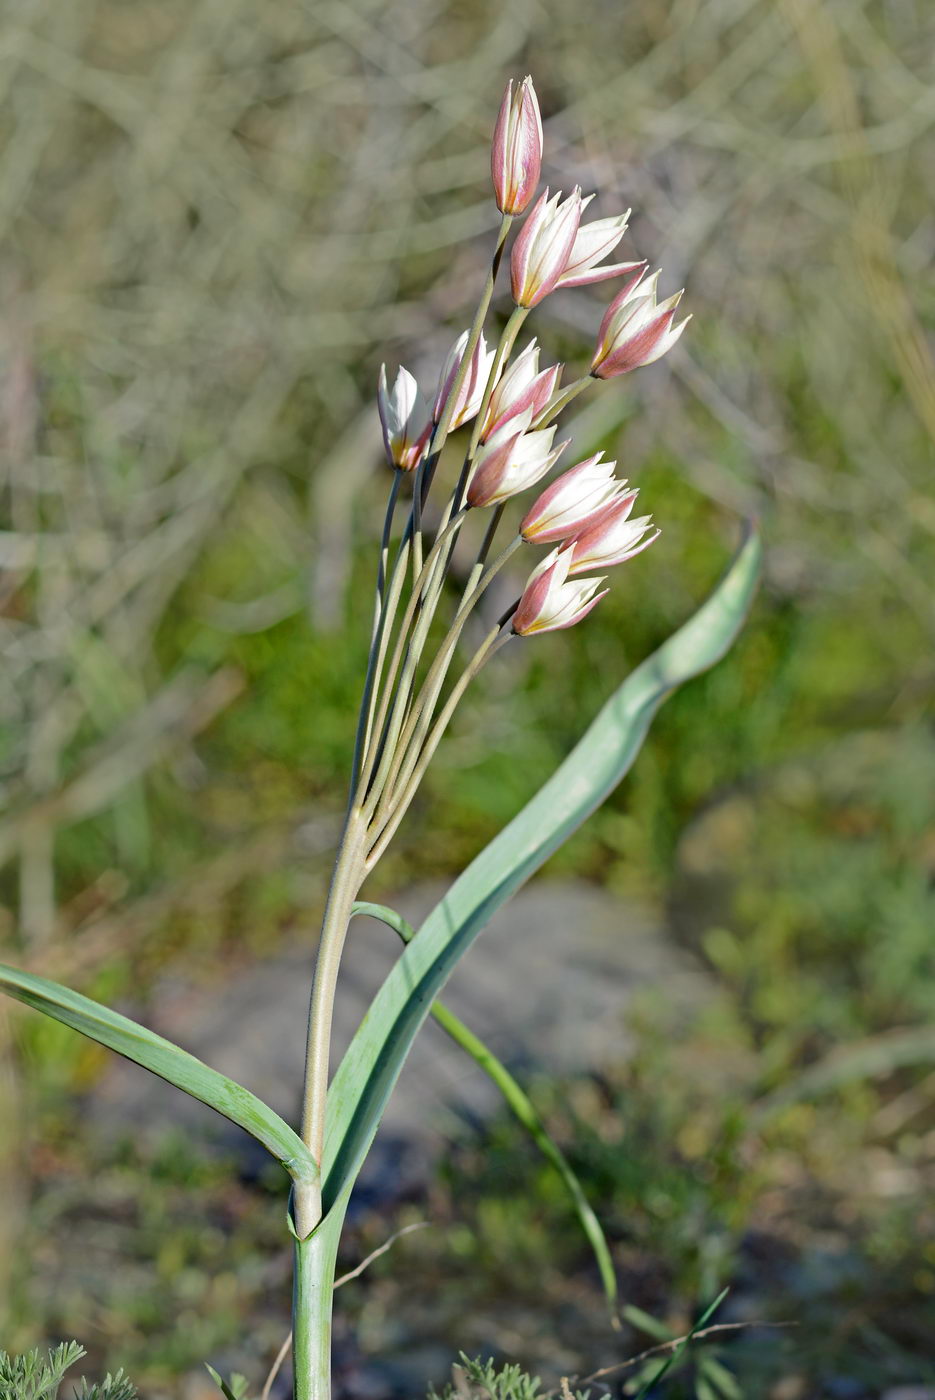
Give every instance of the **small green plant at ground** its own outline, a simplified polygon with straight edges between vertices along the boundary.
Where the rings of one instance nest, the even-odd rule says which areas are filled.
[[[452,1367],[452,1380],[439,1391],[429,1389],[427,1400],[545,1400],[540,1379],[528,1374],[518,1364],[506,1364],[499,1368],[492,1359],[470,1358],[461,1352],[460,1363]],[[571,1391],[563,1385],[563,1400],[589,1400],[590,1391]]]
[[[86,1355],[84,1348],[75,1342],[61,1344],[44,1354],[37,1348],[18,1356],[11,1356],[0,1350],[0,1400],[59,1400],[66,1372]],[[91,1383],[85,1377],[71,1393],[75,1400],[137,1400],[138,1392],[121,1370],[112,1376],[109,1372],[102,1383]]]

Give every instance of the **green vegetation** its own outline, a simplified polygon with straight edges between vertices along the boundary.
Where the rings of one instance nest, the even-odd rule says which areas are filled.
[[[84,1349],[75,1342],[60,1345],[43,1356],[38,1348],[20,1356],[10,1356],[0,1349],[0,1400],[57,1400],[66,1372],[86,1355]],[[101,1384],[93,1384],[84,1379],[73,1392],[75,1400],[138,1400],[138,1392],[120,1370],[114,1375],[108,1374]]]

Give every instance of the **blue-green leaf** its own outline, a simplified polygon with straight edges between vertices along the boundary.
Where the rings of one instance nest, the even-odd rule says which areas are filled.
[[[176,1045],[135,1022],[86,997],[46,979],[0,964],[0,990],[130,1059],[222,1114],[257,1139],[285,1167],[295,1181],[314,1182],[319,1174],[316,1162],[298,1135],[270,1107],[241,1085],[221,1074]]]

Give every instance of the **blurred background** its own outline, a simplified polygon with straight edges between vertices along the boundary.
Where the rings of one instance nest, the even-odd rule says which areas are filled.
[[[619,911],[621,1029],[560,1073],[530,1052],[522,1077],[582,1177],[610,1236],[630,1320],[615,1333],[560,1185],[501,1110],[453,1115],[413,1184],[386,1153],[350,1218],[347,1269],[403,1224],[429,1221],[338,1295],[338,1383],[344,1396],[419,1396],[461,1349],[518,1360],[549,1379],[614,1363],[685,1327],[729,1284],[722,1321],[797,1323],[724,1335],[705,1372],[682,1367],[660,1396],[854,1400],[935,1396],[935,1059],[933,593],[935,10],[924,0],[509,0],[7,0],[0,29],[0,347],[0,635],[2,955],[205,1044],[204,1020],[265,986],[259,970],[310,957],[344,794],[385,493],[373,392],[379,363],[404,363],[430,384],[453,337],[470,319],[498,218],[488,189],[488,141],[506,78],[533,73],[545,118],[545,182],[599,191],[593,215],[634,207],[625,249],[663,267],[663,293],[686,284],[691,330],[667,360],[578,402],[573,449],[616,456],[664,530],[584,627],[516,649],[473,692],[370,892],[393,903],[454,875],[538,787],[622,677],[694,609],[726,566],[746,514],[761,516],[768,544],[766,581],[744,636],[724,663],[669,701],[625,785],[538,879]],[[77,1335],[97,1367],[125,1365],[148,1400],[206,1400],[205,1359],[261,1382],[289,1324],[280,1179],[163,1117],[117,1130],[107,1112],[108,1056],[37,1016],[0,1004],[0,1340],[11,1349]],[[547,298],[531,324],[549,359],[584,364],[612,284]],[[626,982],[628,928],[653,947],[653,975]],[[558,1001],[548,1026],[555,1041],[581,1035]],[[554,999],[555,970],[523,946]]]

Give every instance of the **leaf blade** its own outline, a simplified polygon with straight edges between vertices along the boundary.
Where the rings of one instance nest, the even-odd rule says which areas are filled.
[[[66,1025],[131,1060],[215,1110],[260,1141],[297,1181],[310,1182],[317,1180],[318,1166],[299,1136],[272,1109],[251,1092],[151,1030],[93,1000],[52,981],[0,964],[0,991]]]

